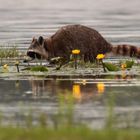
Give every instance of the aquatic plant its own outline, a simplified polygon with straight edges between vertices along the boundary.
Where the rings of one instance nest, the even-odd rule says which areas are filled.
[[[105,65],[104,67],[103,58],[106,56],[103,54],[98,54],[96,57],[96,58],[98,61],[98,63],[102,62],[101,63],[103,67],[104,72],[106,72]]]
[[[115,103],[115,95],[113,93],[109,93],[111,94],[108,94],[108,99],[106,103],[107,111],[108,116],[106,118],[106,129],[113,129],[113,125],[115,124],[115,118],[116,120],[114,111]]]
[[[72,50],[72,54],[77,55],[80,53],[80,50],[76,49],[74,50]]]
[[[66,95],[62,94],[58,94],[58,100],[59,104],[58,111],[56,114],[51,115],[51,119],[53,122],[53,126],[52,123],[50,128],[47,124],[47,116],[46,112],[41,113],[39,116],[34,118],[33,114],[33,110],[29,110],[29,112],[24,113],[24,116],[21,116],[26,118],[25,126],[21,127],[22,126],[15,126],[15,123],[13,127],[8,125],[9,126],[2,126],[2,124],[0,124],[0,139],[4,139],[17,140],[21,139],[28,140],[39,140],[37,139],[46,140],[46,139],[53,140],[57,140],[61,139],[72,140],[70,139],[77,140],[95,140],[93,139],[102,140],[113,140],[111,139],[120,140],[139,140],[140,136],[139,129],[116,129],[115,130],[114,125],[116,118],[116,116],[114,116],[115,112],[114,108],[115,106],[115,97],[113,93],[112,93],[108,95],[108,99],[106,103],[107,107],[107,116],[108,116],[106,120],[105,128],[96,130],[90,128],[83,124],[78,123],[74,123],[74,117],[73,119],[74,111],[74,102],[73,97],[71,93],[67,93]],[[39,121],[36,125],[33,123],[33,119],[36,119],[36,122]],[[103,87],[102,84],[98,87]]]
[[[17,46],[0,46],[0,58],[12,58],[20,56],[19,55],[19,51],[17,50]]]
[[[127,65],[124,63],[121,64],[121,69],[124,70],[126,69]]]
[[[45,129],[41,127],[35,128],[23,128],[5,127],[1,127],[0,130],[0,138],[3,140],[8,140],[6,139],[15,140],[23,140],[21,139],[28,140],[40,140],[38,139],[45,140],[47,139],[52,140],[91,140],[113,140],[111,139],[118,140],[138,140],[140,139],[140,135],[139,130],[95,130],[93,131],[92,129],[88,128],[85,126],[82,126],[78,127],[63,127],[56,130],[56,129],[45,128]]]
[[[101,60],[106,56],[103,54],[98,54],[96,58],[97,60]]]
[[[103,64],[105,68],[109,71],[117,71],[122,70],[131,69],[134,64],[134,62],[132,59],[131,61],[127,60],[123,62],[120,62],[120,65],[115,64],[108,62],[104,62]]]
[[[47,72],[49,70],[44,66],[34,66],[30,68],[30,71],[39,72]]]
[[[55,58],[51,58],[50,63],[51,64],[60,64],[63,59],[62,57],[53,57]]]
[[[77,68],[77,58],[79,57],[76,57],[80,54],[80,50],[76,49],[71,51],[73,52],[72,53],[74,57],[74,66],[76,70]]]
[[[125,61],[126,67],[127,68],[132,68],[133,64],[134,66],[134,61],[132,59],[131,61],[127,60]]]
[[[0,57],[1,65],[3,65],[3,63],[2,63],[4,58],[7,58],[5,59],[10,58],[14,58],[19,56],[19,53],[17,49],[17,46],[0,46]]]
[[[16,60],[15,65],[17,69],[17,72],[19,72],[19,61],[17,61]]]
[[[119,71],[120,69],[117,65],[107,62],[103,64],[105,68],[109,71]]]
[[[2,72],[6,73],[10,71],[9,70],[8,64],[4,64],[2,70]]]
[[[134,64],[134,61],[133,60],[129,61],[131,60],[127,60],[123,62],[121,62],[120,66],[121,64],[121,69],[123,70],[127,69],[131,69]]]
[[[56,70],[60,70],[60,69],[65,62],[65,59],[62,57],[55,57],[50,60],[50,64],[54,64],[57,65]]]

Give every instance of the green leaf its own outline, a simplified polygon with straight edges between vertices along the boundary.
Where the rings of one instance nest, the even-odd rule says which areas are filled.
[[[103,63],[105,68],[109,71],[119,71],[120,70],[119,67],[111,63],[105,62],[107,63]]]
[[[132,68],[133,64],[134,66],[134,61],[133,60],[131,61],[128,60],[124,63],[126,64],[126,68]]]
[[[33,71],[35,71],[38,72],[36,71],[45,72],[49,70],[44,66],[34,66],[33,68],[32,66],[30,70]]]

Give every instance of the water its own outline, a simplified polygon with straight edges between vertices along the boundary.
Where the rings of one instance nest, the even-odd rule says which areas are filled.
[[[17,44],[20,49],[25,50],[27,49],[31,41],[32,37],[42,35],[46,37],[50,36],[56,32],[61,26],[69,24],[82,24],[96,29],[109,41],[116,44],[123,43],[133,44],[139,46],[140,44],[139,40],[140,32],[140,11],[139,7],[140,3],[138,0],[129,1],[123,0],[111,1],[113,0],[97,0],[99,1],[91,0],[82,1],[78,0],[75,1],[71,0],[46,0],[48,1],[43,0],[39,1],[29,0],[0,0],[1,3],[0,8],[0,16],[1,20],[0,25],[0,44]]]
[[[47,115],[50,125],[52,124],[52,116],[58,113],[59,105],[59,97],[61,93],[67,101],[69,94],[74,97],[74,120],[77,122],[84,123],[93,128],[99,129],[104,127],[106,123],[105,122],[108,112],[108,105],[107,105],[110,101],[110,97],[113,96],[115,105],[115,108],[114,108],[118,123],[117,122],[118,127],[123,127],[127,127],[128,121],[126,119],[129,115],[129,125],[131,121],[134,127],[139,127],[140,121],[139,123],[140,118],[138,117],[140,113],[140,105],[139,101],[140,97],[139,95],[140,85],[139,79],[132,75],[133,76],[120,77],[122,76],[112,76],[114,77],[106,76],[107,77],[101,76],[99,78],[85,79],[65,79],[41,78],[33,76],[24,78],[18,78],[20,77],[12,78],[1,78],[0,85],[1,89],[0,90],[0,110],[3,115],[2,124],[6,125],[8,124],[19,125],[23,126],[27,119],[27,115],[32,111],[34,118],[34,124],[36,124],[39,117],[39,114],[44,113]],[[122,126],[122,121],[125,124]]]
[[[21,51],[26,51],[33,37],[37,37],[41,35],[48,37],[55,33],[61,26],[71,24],[82,24],[96,29],[109,41],[114,44],[120,44],[125,43],[140,46],[140,4],[139,0],[119,0],[115,1],[111,0],[87,0],[83,1],[79,0],[41,0],[37,1],[31,0],[0,0],[0,45],[7,45],[16,44]],[[134,119],[139,120],[136,116],[139,116],[140,109],[139,98],[140,98],[139,94],[140,86],[139,79],[135,79],[135,77],[128,77],[128,79],[117,80],[112,81],[109,78],[110,83],[103,79],[99,80],[100,81],[94,79],[86,81],[85,85],[81,81],[73,80],[54,80],[56,79],[48,80],[39,80],[34,77],[28,77],[30,78],[9,80],[1,78],[0,83],[0,109],[5,115],[5,120],[12,120],[15,124],[19,119],[21,122],[20,113],[21,108],[26,114],[31,107],[36,113],[41,112],[45,112],[50,116],[56,112],[58,104],[58,100],[57,96],[59,93],[66,94],[70,91],[76,99],[75,116],[76,119],[86,123],[92,127],[100,128],[104,126],[106,114],[106,109],[105,105],[109,95],[113,92],[116,97],[116,106],[115,110],[117,115],[123,114],[126,117],[131,111]],[[75,84],[80,92],[76,93],[73,91]],[[98,83],[101,87],[101,91],[98,91]],[[8,121],[4,121],[5,124]],[[15,118],[17,119],[10,119]]]

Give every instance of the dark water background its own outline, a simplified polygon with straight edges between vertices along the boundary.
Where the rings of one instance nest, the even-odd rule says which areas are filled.
[[[21,51],[26,51],[31,41],[32,37],[37,37],[41,35],[48,37],[55,33],[61,26],[71,24],[82,24],[96,29],[109,41],[114,44],[120,44],[125,43],[140,46],[140,0],[97,0],[46,0],[0,0],[0,45],[9,45],[16,44]],[[30,77],[32,78],[10,80],[1,78],[0,81],[0,111],[5,114],[5,119],[4,123],[15,123],[22,120],[20,117],[20,112],[22,107],[22,113],[27,113],[31,107],[35,113],[41,112],[45,112],[48,116],[56,112],[57,106],[57,93],[67,94],[67,92],[73,93],[73,86],[78,83],[81,95],[76,95],[77,101],[75,109],[75,117],[76,119],[86,123],[93,128],[100,128],[104,125],[106,114],[106,109],[105,105],[109,95],[113,92],[116,97],[116,114],[123,114],[125,117],[131,114],[134,114],[129,117],[134,119],[136,124],[140,123],[138,118],[140,111],[139,95],[140,87],[139,79],[133,77],[126,79],[108,82],[104,79],[97,81],[93,78],[92,81],[88,81],[85,85],[81,84],[81,81],[73,80],[40,80]],[[103,92],[100,94],[97,88],[97,84],[101,82],[106,85]]]

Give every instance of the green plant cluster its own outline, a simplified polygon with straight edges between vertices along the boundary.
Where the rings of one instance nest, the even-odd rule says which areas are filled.
[[[6,58],[10,57],[8,58],[18,57],[19,55],[19,53],[16,46],[6,46],[8,47],[4,46],[0,46],[0,58]]]
[[[121,69],[119,67],[111,63],[107,62],[102,64],[104,65],[104,67],[109,71],[119,71]]]
[[[126,67],[127,68],[129,69],[130,67],[131,69],[134,64],[134,61],[133,60],[131,61],[127,60],[125,61]]]
[[[140,134],[138,130],[114,130],[116,131],[110,130],[94,130],[94,131],[88,128],[84,127],[74,127],[76,128],[70,127],[65,127],[55,130],[57,129],[37,128],[32,128],[28,129],[24,128],[20,128],[4,127],[5,128],[0,128],[0,140],[39,140],[139,140],[140,138]]]
[[[120,62],[120,65],[116,65],[109,62],[107,62],[103,63],[104,67],[109,71],[117,71],[121,70],[121,65],[124,64],[126,65],[125,69],[131,69],[134,64],[134,61],[133,60],[129,61],[131,60],[127,60],[123,62]]]
[[[39,72],[47,72],[49,70],[44,66],[40,65],[38,66],[34,66],[29,69],[30,71]]]
[[[68,92],[67,97],[62,94],[59,94],[58,101],[59,99],[59,105],[58,114],[52,117],[54,127],[51,127],[47,126],[47,115],[44,113],[41,114],[39,118],[39,125],[35,126],[33,124],[33,119],[32,110],[28,115],[26,121],[26,126],[24,127],[17,126],[17,127],[8,126],[2,127],[4,126],[0,125],[0,140],[8,140],[6,139],[15,140],[40,140],[38,139],[45,140],[95,140],[139,140],[140,138],[140,134],[138,128],[137,130],[133,129],[115,129],[112,127],[113,119],[115,117],[112,116],[113,110],[115,104],[114,101],[115,97],[112,95],[109,96],[108,105],[108,112],[109,114],[108,119],[108,124],[106,128],[99,130],[92,129],[88,127],[85,125],[79,124],[75,124],[74,121],[73,117],[74,109],[74,100],[71,94],[69,93]]]

